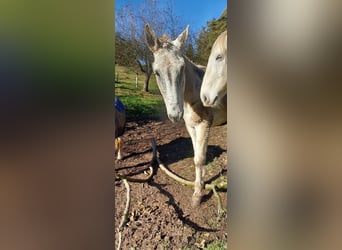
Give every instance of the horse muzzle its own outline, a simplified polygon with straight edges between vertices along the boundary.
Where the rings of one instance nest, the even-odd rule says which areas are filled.
[[[207,107],[213,107],[217,105],[218,97],[218,95],[214,95],[210,96],[211,95],[202,94],[201,96],[201,100],[204,106]]]
[[[168,118],[173,122],[179,122],[183,117],[183,111],[178,112],[176,113],[177,112],[168,113]]]

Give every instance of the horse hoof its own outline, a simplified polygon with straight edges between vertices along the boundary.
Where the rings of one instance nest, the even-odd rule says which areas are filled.
[[[192,207],[198,207],[200,205],[201,201],[201,196],[195,195],[193,195],[192,200]]]
[[[117,157],[118,158],[116,159],[121,161],[123,158],[122,154],[120,153],[118,153]]]

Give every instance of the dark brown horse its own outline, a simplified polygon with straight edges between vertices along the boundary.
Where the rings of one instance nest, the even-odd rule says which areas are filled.
[[[125,108],[121,101],[120,102],[119,98],[115,97],[115,124],[114,122],[115,128],[115,152],[117,152],[117,159],[121,160],[123,158],[122,153],[122,141],[120,137],[123,133],[124,131],[126,119],[126,113]]]

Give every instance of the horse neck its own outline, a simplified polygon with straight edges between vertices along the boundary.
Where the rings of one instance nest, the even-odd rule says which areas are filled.
[[[188,59],[184,56],[185,64],[185,72],[184,70],[185,78],[184,103],[186,103],[192,105],[200,101],[200,89],[202,82],[204,72]],[[200,73],[202,72],[203,74]]]

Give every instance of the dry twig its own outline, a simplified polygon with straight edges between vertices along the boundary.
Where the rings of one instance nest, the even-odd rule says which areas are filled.
[[[126,204],[124,212],[118,229],[118,239],[119,243],[118,244],[118,248],[116,249],[120,250],[121,249],[122,235],[123,227],[126,222],[128,217],[128,213],[130,205],[130,187],[128,182],[127,179],[123,178],[123,181],[125,185],[126,189]]]
[[[152,160],[149,165],[150,172],[147,178],[143,179],[133,178],[126,176],[118,174],[117,175],[117,179],[115,180],[121,180],[124,182],[126,190],[126,204],[124,212],[121,218],[121,221],[118,230],[118,245],[117,249],[119,250],[121,249],[122,239],[122,234],[123,228],[127,220],[130,206],[130,189],[129,182],[137,183],[141,183],[148,182],[152,177],[154,173],[152,165],[156,158],[154,153],[153,156]]]
[[[141,179],[133,178],[123,175],[117,174],[117,180],[121,180],[124,182],[126,189],[126,204],[124,212],[122,216],[120,224],[118,229],[119,241],[117,250],[121,249],[122,239],[122,234],[123,228],[127,220],[130,204],[130,189],[129,182],[136,183],[142,183],[147,182],[151,179],[154,174],[153,168],[152,166],[154,162],[157,162],[160,168],[169,176],[175,180],[187,186],[194,187],[194,182],[185,179],[177,175],[166,168],[157,155],[156,143],[154,137],[152,140],[153,157],[149,165],[150,172],[146,179]],[[208,184],[205,184],[204,189],[207,190],[212,190],[214,194],[218,201],[218,212],[221,217],[224,214],[225,210],[223,209],[221,197],[217,194],[217,189],[227,189],[227,180],[223,176]]]
[[[205,184],[204,189],[207,190],[212,190],[214,194],[218,201],[218,212],[221,217],[224,214],[225,210],[223,209],[221,197],[217,194],[217,189],[227,189],[227,181],[223,176],[208,184]],[[170,177],[175,180],[187,186],[194,187],[195,183],[191,181],[185,179],[179,176],[172,172],[167,168],[164,165],[161,161],[157,156],[157,153],[155,140],[153,137],[152,142],[153,154],[160,168],[161,169]]]

